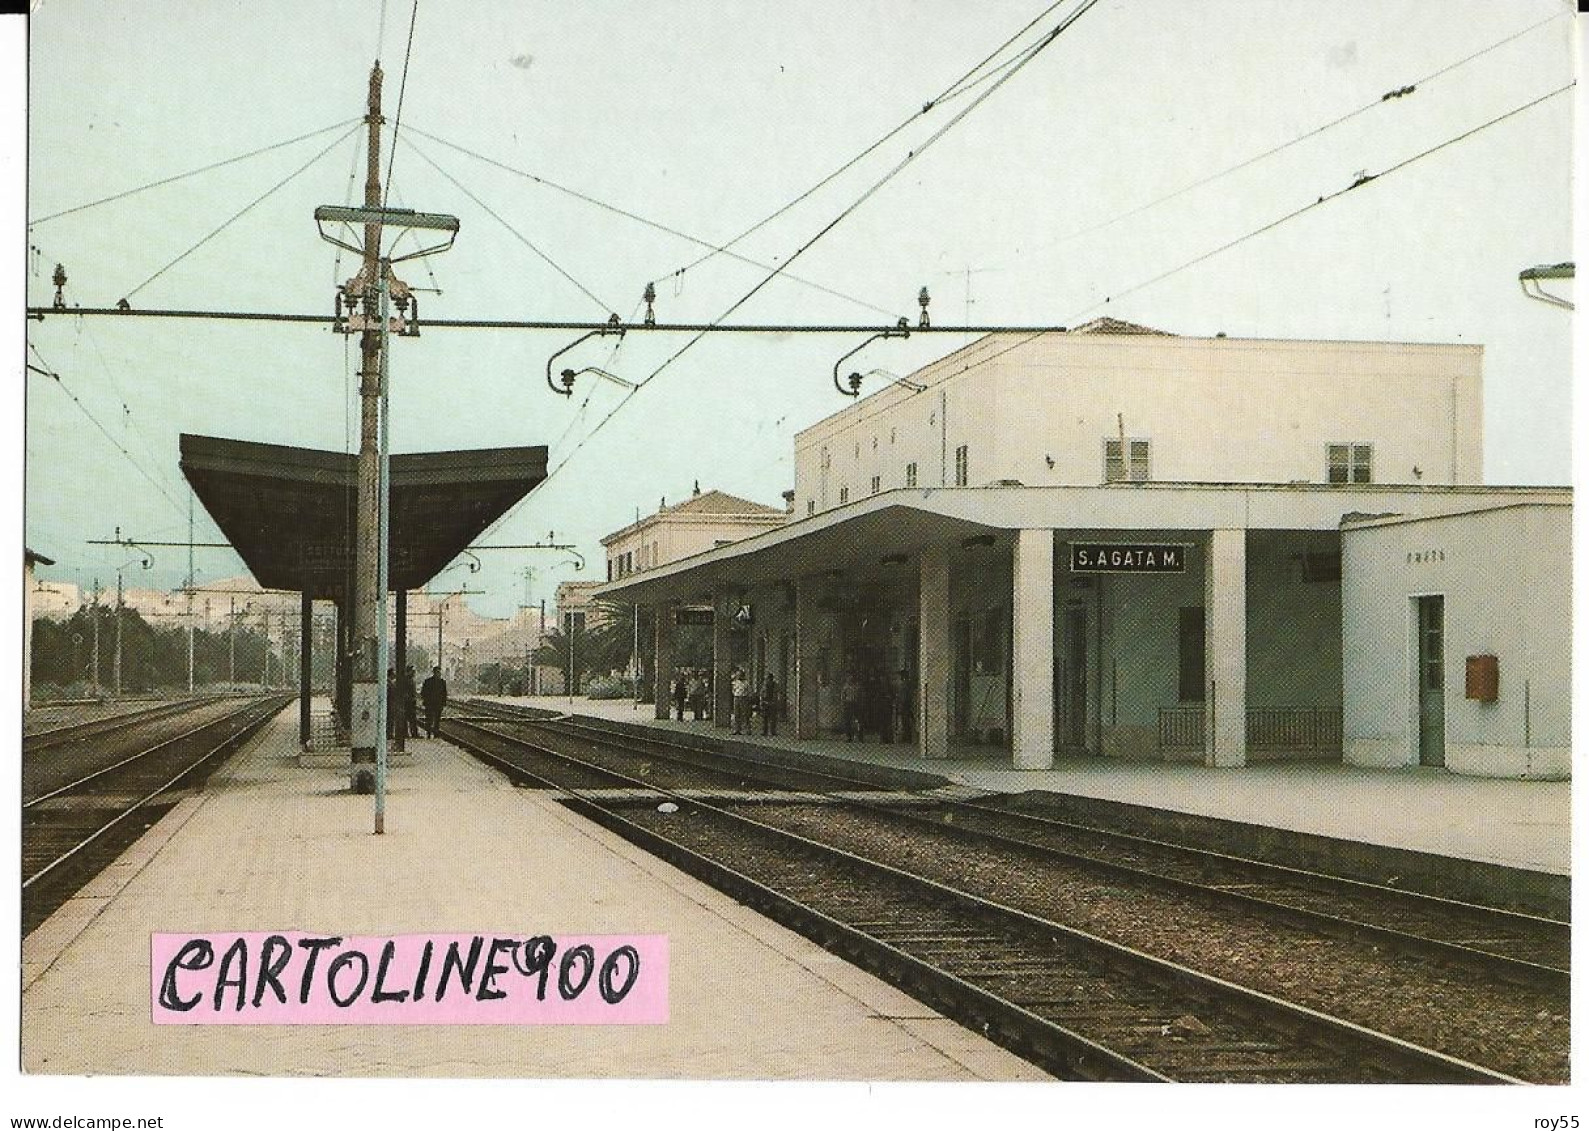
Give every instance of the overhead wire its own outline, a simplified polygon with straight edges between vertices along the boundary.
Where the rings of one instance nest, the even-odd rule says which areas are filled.
[[[1557,13],[1381,96],[1344,114],[1239,162],[1095,224],[1073,231],[1045,244],[1042,248],[1053,248],[1102,230],[1139,215],[1265,160],[1391,102],[1398,102],[1421,87],[1562,17],[1567,13]]]
[[[500,224],[512,235],[563,278],[599,307],[606,313],[613,313],[613,307],[604,301],[499,213],[437,163],[427,154],[407,142],[415,152],[444,178]]]
[[[355,118],[322,128],[233,157],[182,173],[167,177],[124,191],[28,221],[26,226],[30,228],[50,221],[130,197],[152,189],[174,183],[313,138],[332,131],[356,125],[361,119]]]
[[[67,386],[59,371],[52,367],[33,342],[29,341],[28,346],[40,364],[24,363],[27,371],[51,378],[81,412],[105,437],[118,452],[164,497],[185,516],[185,507],[175,499],[172,495],[110,431]]]
[[[714,327],[748,301],[787,267],[829,233],[893,178],[986,101],[1094,6],[1098,0],[1084,0],[1038,41],[1021,52],[1017,63],[969,104],[898,162],[754,286],[691,338],[645,378],[638,382],[635,390],[599,420],[558,464],[550,469],[542,485],[551,480],[627,405],[659,376],[703,338],[710,327]],[[516,511],[522,500],[491,525],[493,530]]]
[[[423,153],[411,137],[416,134],[432,142],[607,212],[630,220],[652,229],[724,255],[760,270],[770,270],[771,266],[757,259],[730,250],[711,241],[592,196],[530,171],[515,167],[411,125],[404,143]],[[889,317],[894,317],[898,311],[879,306],[866,300],[801,276],[786,274],[786,279]]]
[[[312,157],[306,162],[273,185],[177,256],[122,296],[128,300],[171,268],[206,244],[254,208],[319,161],[358,130],[356,125]]]
[[[1344,188],[1320,196],[1315,200],[1158,274],[1112,293],[1100,302],[1074,312],[1063,320],[1068,323],[1104,308],[1117,299],[1131,295],[1202,263],[1365,186],[1457,144],[1566,92],[1577,85],[1573,81],[1395,163],[1372,175],[1363,175]],[[961,374],[988,364],[1007,353],[1031,342],[1049,331],[1040,330],[1025,334],[1014,342],[966,364],[955,373]]]
[[[397,151],[397,140],[400,128],[417,16],[418,0],[414,0],[411,12],[411,19],[400,78],[398,104],[392,128],[392,143],[388,157],[388,162],[382,197],[382,207],[385,208],[391,189],[391,179]],[[383,4],[383,25],[384,23],[384,2]]]
[[[1051,4],[943,90],[848,160],[780,207],[724,243],[721,249],[712,251],[659,278],[679,276],[742,241],[800,204],[868,157],[904,130],[948,101],[965,92],[961,88],[990,62],[1038,23],[1068,0],[1055,0]]]

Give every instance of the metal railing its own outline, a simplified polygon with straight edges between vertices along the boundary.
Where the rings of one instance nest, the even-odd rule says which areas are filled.
[[[1341,712],[1337,707],[1253,707],[1247,709],[1247,745],[1250,750],[1288,750],[1318,752],[1340,751],[1342,738]],[[1158,714],[1158,746],[1161,751],[1199,750],[1205,748],[1203,705],[1160,707]]]

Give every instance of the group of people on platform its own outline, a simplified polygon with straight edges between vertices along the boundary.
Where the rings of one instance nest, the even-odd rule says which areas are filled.
[[[780,690],[776,679],[770,672],[766,674],[758,691],[743,667],[736,667],[730,676],[731,718],[733,734],[750,734],[758,723],[762,734],[769,736],[776,735],[781,706]],[[686,708],[690,710],[694,721],[700,722],[710,717],[713,698],[710,671],[698,668],[680,668],[675,671],[671,687],[674,716],[679,721],[684,721]]]
[[[420,721],[416,708],[423,704],[425,737],[438,737],[441,717],[448,697],[447,685],[438,665],[420,687],[415,686],[416,675],[414,666],[406,666],[403,678],[399,680],[394,669],[389,669],[387,675],[387,713],[389,738],[407,737],[420,738]]]
[[[865,741],[868,734],[874,734],[884,743],[912,741],[914,736],[914,689],[907,670],[890,673],[874,667],[858,675],[852,670],[845,673],[840,682],[839,693],[846,741]]]
[[[915,725],[914,691],[908,670],[892,673],[872,668],[859,674],[848,670],[838,682],[843,731],[848,741],[865,741],[870,734],[885,743],[913,741]],[[759,689],[743,667],[735,667],[730,675],[731,725],[734,734],[751,734],[758,728],[764,736],[775,736],[783,705],[780,685],[770,671],[764,675]],[[710,717],[713,700],[711,674],[706,668],[680,668],[675,671],[671,687],[674,718],[683,722],[687,708],[697,723]]]

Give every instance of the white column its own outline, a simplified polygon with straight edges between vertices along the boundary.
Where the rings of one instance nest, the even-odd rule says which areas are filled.
[[[918,751],[922,758],[947,758],[949,754],[949,686],[952,675],[952,620],[951,616],[949,556],[947,549],[936,547],[922,551],[920,567],[917,723]]]
[[[1217,767],[1237,767],[1246,765],[1247,595],[1246,533],[1244,529],[1210,530],[1205,557],[1205,764]]]
[[[1023,529],[1018,532],[1013,552],[1012,729],[1013,766],[1017,769],[1049,769],[1054,762],[1054,535],[1051,529]]]

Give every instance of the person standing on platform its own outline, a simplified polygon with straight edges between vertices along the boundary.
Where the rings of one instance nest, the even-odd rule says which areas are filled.
[[[901,742],[913,742],[915,721],[914,706],[914,690],[909,671],[902,668],[898,674],[897,693],[895,697],[895,710],[897,718],[896,735]]]
[[[386,689],[387,735],[389,740],[397,738],[402,731],[403,725],[402,707],[399,688],[395,669],[388,668]]]
[[[428,737],[434,738],[438,736],[441,718],[447,699],[447,685],[441,674],[441,668],[437,666],[421,687],[420,694],[426,713],[426,729]]]
[[[762,687],[760,705],[763,736],[775,736],[780,703],[778,698],[779,686],[772,673],[768,672],[765,676]]]
[[[691,674],[688,686],[688,696],[693,715],[693,721],[699,722],[703,720],[703,714],[706,697],[706,683],[698,670]]]
[[[407,737],[416,738],[420,736],[419,722],[417,712],[418,696],[415,668],[408,664],[401,685],[401,694],[403,714]]]
[[[672,691],[675,712],[677,721],[683,721],[688,693],[688,678],[685,669],[678,669],[675,674]]]
[[[730,685],[732,700],[732,721],[734,734],[748,733],[749,728],[750,690],[750,682],[743,670],[736,668],[732,674]]]
[[[847,741],[854,741],[860,730],[860,691],[853,673],[846,671],[842,681],[840,691],[840,698]]]

